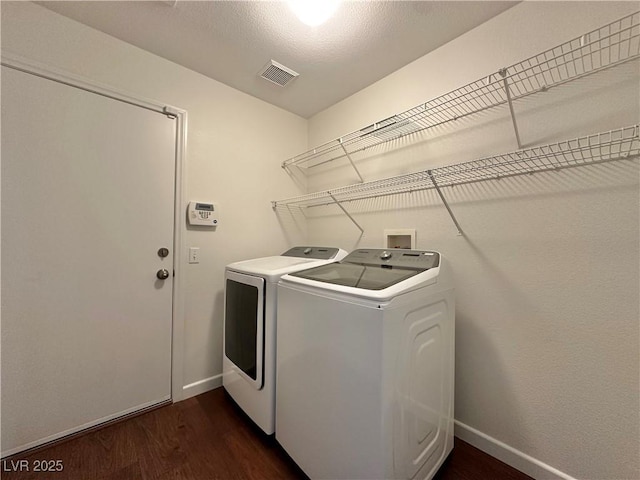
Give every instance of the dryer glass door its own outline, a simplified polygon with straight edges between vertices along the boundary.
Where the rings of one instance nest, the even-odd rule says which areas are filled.
[[[257,389],[262,388],[263,384],[264,311],[264,278],[227,271],[226,275],[225,296],[224,343],[224,354],[237,368],[238,373]]]

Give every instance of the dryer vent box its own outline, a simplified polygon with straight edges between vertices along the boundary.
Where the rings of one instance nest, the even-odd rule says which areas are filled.
[[[393,249],[391,248],[416,249],[416,229],[384,229],[384,248]]]

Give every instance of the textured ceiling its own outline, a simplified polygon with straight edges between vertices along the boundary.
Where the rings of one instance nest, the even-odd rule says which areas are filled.
[[[470,1],[374,1],[344,2],[333,17],[320,27],[308,27],[299,21],[284,2],[250,1],[179,1],[175,2],[153,1],[59,1],[35,2],[40,5],[294,113],[309,117],[358,91],[509,8],[518,2]],[[272,59],[297,72],[301,75],[283,88],[259,77],[260,70]]]

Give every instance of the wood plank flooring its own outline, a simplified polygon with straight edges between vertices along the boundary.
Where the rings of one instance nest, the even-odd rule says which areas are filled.
[[[27,456],[17,456],[3,461],[2,480],[145,480],[264,479],[303,479],[307,478],[272,437],[267,436],[251,422],[223,390],[219,388],[190,399],[149,412],[31,453]],[[525,480],[529,477],[456,438],[455,448],[437,475],[436,480]],[[34,466],[41,460],[61,460],[64,468],[61,472],[33,472]],[[16,471],[20,460],[26,460],[29,471]]]

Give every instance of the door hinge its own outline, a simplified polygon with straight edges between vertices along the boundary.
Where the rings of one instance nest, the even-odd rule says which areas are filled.
[[[167,106],[166,106],[164,107],[163,108],[163,112],[168,118],[173,119],[177,118],[179,111],[171,107]]]

